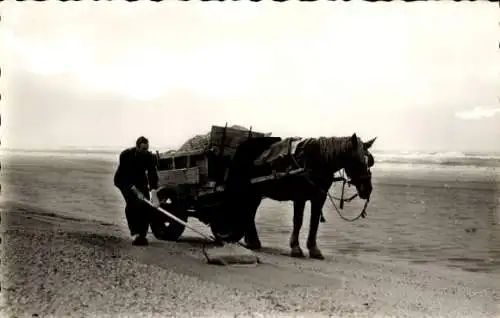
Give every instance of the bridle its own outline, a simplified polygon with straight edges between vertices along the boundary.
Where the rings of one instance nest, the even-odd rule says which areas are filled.
[[[341,176],[339,177],[333,177],[333,182],[342,182],[341,198],[337,198],[331,195],[328,190],[326,191],[321,188],[314,183],[307,175],[304,176],[307,181],[314,187],[324,194],[326,194],[339,216],[344,220],[349,222],[353,222],[361,218],[366,218],[367,213],[366,212],[370,199],[366,199],[362,210],[359,215],[351,219],[344,217],[340,211],[344,206],[344,202],[349,202],[353,200],[358,196],[358,192],[348,198],[344,198],[344,192],[346,183],[349,186],[358,184],[363,181],[371,178],[371,172],[370,168],[374,165],[374,160],[373,156],[369,153],[367,153],[367,166],[366,173],[352,178],[347,179],[345,176],[345,169],[342,169]],[[293,155],[289,155],[292,159],[293,164],[298,168],[302,168],[295,159]],[[320,218],[320,223],[325,223],[326,220],[322,211]],[[335,205],[334,199],[338,200],[340,209]]]

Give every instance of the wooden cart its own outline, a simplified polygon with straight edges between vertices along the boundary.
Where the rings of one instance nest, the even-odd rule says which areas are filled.
[[[158,195],[162,208],[173,214],[183,221],[187,221],[189,217],[194,217],[211,227],[214,233],[213,223],[214,215],[216,215],[223,201],[223,194],[227,175],[230,163],[241,143],[253,137],[269,137],[270,134],[242,130],[226,127],[212,126],[209,143],[204,149],[174,153],[162,155],[157,152],[157,164],[159,176],[159,188]],[[185,226],[164,216],[155,218],[151,225],[153,235],[157,238],[163,240],[177,240],[183,233]],[[258,183],[282,177],[284,173],[274,173],[273,175],[252,178],[251,183]],[[302,168],[285,173],[287,175],[301,173]]]

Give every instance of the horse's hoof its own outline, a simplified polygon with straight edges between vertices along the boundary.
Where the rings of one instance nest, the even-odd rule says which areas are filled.
[[[310,257],[310,258],[314,259],[323,260],[325,259],[320,250],[316,248],[309,251]]]
[[[304,254],[301,248],[299,247],[295,247],[291,249],[291,253],[290,256],[294,258],[303,258],[304,256]]]
[[[252,250],[260,250],[262,247],[261,243],[259,242],[255,243],[247,243],[245,244],[247,249]]]

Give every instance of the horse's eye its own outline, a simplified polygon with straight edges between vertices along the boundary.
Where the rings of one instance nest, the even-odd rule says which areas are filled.
[[[365,162],[368,167],[372,167],[374,164],[374,159],[372,155],[369,154],[365,156]]]

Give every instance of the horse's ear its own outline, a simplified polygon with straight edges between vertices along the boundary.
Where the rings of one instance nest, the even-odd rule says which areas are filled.
[[[378,138],[376,137],[366,142],[364,142],[364,150],[366,150],[370,149],[373,145],[375,141]]]
[[[356,134],[357,133],[353,133],[353,135],[351,137],[351,141],[353,148],[357,148],[358,144],[358,138]]]

